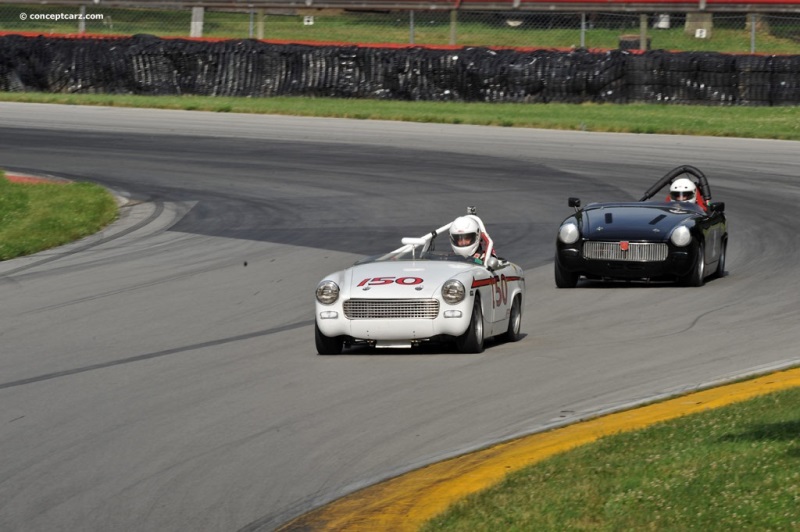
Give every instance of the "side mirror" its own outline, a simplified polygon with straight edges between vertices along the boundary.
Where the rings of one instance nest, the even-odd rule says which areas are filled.
[[[580,208],[581,204],[581,202],[579,198],[575,197],[570,197],[568,200],[568,206],[570,207],[577,208],[575,209]]]
[[[712,212],[716,213],[720,213],[724,212],[725,208],[725,203],[723,202],[713,202],[709,204],[709,211]]]
[[[496,269],[500,266],[500,262],[497,257],[491,256],[486,260],[486,265],[487,269],[491,270],[495,270]]]

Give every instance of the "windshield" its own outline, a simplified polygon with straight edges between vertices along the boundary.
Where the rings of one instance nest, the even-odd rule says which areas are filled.
[[[471,264],[476,264],[476,259],[463,257],[454,253],[449,241],[449,235],[438,235],[431,243],[427,251],[421,252],[422,246],[417,246],[413,252],[411,250],[395,252],[394,251],[384,254],[367,257],[356,262],[356,264],[361,264],[375,262],[402,261],[409,261],[413,260],[422,261],[446,261],[461,262]]]

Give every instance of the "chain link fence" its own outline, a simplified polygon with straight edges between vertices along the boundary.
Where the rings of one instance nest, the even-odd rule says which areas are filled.
[[[273,10],[250,8],[220,10],[196,8],[176,9],[139,8],[135,9],[112,8],[77,3],[73,6],[50,6],[39,4],[0,4],[0,32],[50,35],[63,34],[122,35],[148,34],[163,37],[199,37],[221,39],[263,39],[280,42],[479,47],[506,47],[536,49],[660,49],[674,51],[712,51],[730,53],[800,54],[800,13],[582,13],[455,11],[381,11],[317,10]]]

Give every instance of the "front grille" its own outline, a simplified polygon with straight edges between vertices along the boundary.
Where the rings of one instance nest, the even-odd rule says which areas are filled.
[[[657,262],[666,260],[668,252],[668,248],[666,243],[639,243],[631,242],[627,251],[622,250],[619,242],[609,242],[585,241],[583,247],[583,257],[587,259],[596,260],[626,261],[633,262]]]
[[[438,316],[439,308],[439,301],[432,299],[352,299],[344,302],[343,306],[345,315],[349,319],[385,319],[389,318],[400,319],[433,319]]]

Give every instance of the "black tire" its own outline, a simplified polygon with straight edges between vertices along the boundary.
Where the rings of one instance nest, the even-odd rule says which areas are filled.
[[[343,341],[342,337],[328,337],[323,334],[315,322],[315,343],[318,354],[323,355],[335,355],[341,353],[343,346]]]
[[[480,353],[484,351],[484,328],[482,310],[479,298],[476,298],[473,307],[470,323],[466,332],[460,336],[456,338],[456,345],[459,351],[463,353]]]
[[[697,249],[696,261],[691,270],[690,273],[680,279],[682,285],[686,286],[697,287],[703,286],[705,279],[705,269],[704,248],[704,244],[700,242]]]
[[[558,288],[576,288],[580,275],[576,273],[570,272],[561,267],[557,256],[554,261],[554,265],[555,283]]]
[[[521,319],[522,315],[521,302],[521,296],[517,295],[512,304],[507,332],[503,335],[503,339],[508,342],[517,342],[521,337],[520,331],[521,329]]]
[[[715,278],[722,278],[725,274],[725,269],[727,246],[727,239],[723,239],[718,263],[717,268],[714,275]]]

